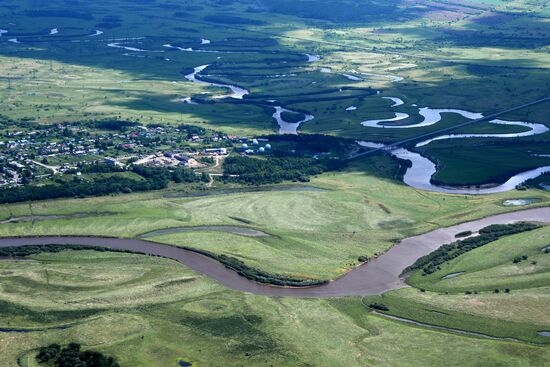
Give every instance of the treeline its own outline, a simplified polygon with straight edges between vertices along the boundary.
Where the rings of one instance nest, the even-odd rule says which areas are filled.
[[[308,182],[310,176],[317,175],[327,171],[337,169],[340,165],[339,161],[331,160],[319,160],[311,158],[295,157],[271,157],[266,159],[262,159],[239,156],[227,158],[224,162],[223,168],[224,176],[221,176],[223,180],[255,185],[279,183],[285,181],[291,181]],[[237,175],[232,177],[229,175]]]
[[[128,178],[122,175],[102,176],[85,179],[76,177],[71,181],[58,180],[54,183],[38,186],[27,185],[0,189],[0,204],[61,198],[72,197],[82,197],[156,190],[167,188],[171,181],[178,183],[208,182],[207,175],[197,175],[193,172],[182,167],[172,170],[164,168],[154,168],[138,166],[134,166],[129,170],[139,175],[141,179]],[[87,172],[119,172],[119,168],[112,168],[112,171],[102,166],[87,166]]]
[[[12,257],[19,258],[44,253],[57,253],[68,250],[79,251],[88,250],[102,252],[115,252],[120,253],[143,254],[145,253],[121,249],[114,249],[105,247],[95,246],[69,245],[60,245],[52,244],[50,245],[36,245],[14,246],[0,248],[0,257]]]
[[[422,275],[427,275],[435,272],[440,269],[440,265],[461,255],[477,248],[495,241],[504,236],[510,235],[522,232],[530,231],[541,227],[531,223],[521,222],[519,223],[504,225],[492,225],[484,228],[479,231],[479,236],[471,237],[449,244],[444,245],[433,252],[419,259],[412,265],[405,269],[404,273],[422,269]]]
[[[347,139],[326,135],[313,134],[293,135],[271,135],[265,136],[271,143],[276,142],[283,142],[291,144],[297,152],[305,152],[326,153],[330,152],[339,153],[344,153],[349,151],[351,147],[357,145],[354,141]],[[284,154],[288,156],[288,150],[285,149]],[[275,147],[274,149],[274,154],[278,153]]]
[[[246,265],[245,263],[238,259],[221,254],[220,255],[207,251],[195,249],[193,248],[183,247],[184,249],[195,252],[214,259],[218,261],[228,268],[233,270],[243,277],[261,283],[280,286],[301,287],[313,286],[325,284],[329,281],[326,280],[318,280],[297,278],[279,274],[269,273],[251,266]]]
[[[40,364],[47,364],[57,367],[121,367],[112,357],[108,357],[98,352],[92,351],[81,351],[81,345],[76,343],[70,343],[67,347],[63,348],[57,344],[53,344],[39,349],[36,359]]]
[[[140,125],[139,123],[131,121],[119,120],[99,120],[95,121],[89,121],[85,123],[86,126],[97,129],[101,130],[120,131],[125,131],[130,128],[135,127]]]
[[[530,179],[521,184],[516,187],[516,189],[525,190],[529,188],[540,188],[539,184],[542,183],[550,182],[550,171],[545,173],[535,178],[531,179]]]

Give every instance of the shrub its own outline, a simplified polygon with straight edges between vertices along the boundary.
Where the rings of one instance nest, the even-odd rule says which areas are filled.
[[[61,350],[61,347],[57,344],[52,344],[48,346],[40,348],[38,353],[36,357],[39,363],[45,363],[57,358]]]
[[[464,231],[457,233],[455,236],[456,238],[467,237],[471,235],[472,235],[473,232],[471,231]]]
[[[390,310],[388,306],[385,305],[380,303],[373,303],[369,305],[369,308],[372,309],[380,311],[385,311],[385,312]]]

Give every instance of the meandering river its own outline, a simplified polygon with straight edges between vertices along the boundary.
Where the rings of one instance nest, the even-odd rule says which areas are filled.
[[[391,154],[399,158],[411,161],[412,165],[404,175],[404,183],[412,187],[423,190],[459,194],[489,194],[513,190],[518,185],[528,180],[550,171],[550,166],[545,166],[523,172],[513,176],[503,184],[490,187],[474,188],[467,187],[463,188],[438,186],[431,184],[431,179],[437,170],[436,165],[426,157],[405,148],[390,150]],[[394,117],[385,119],[367,120],[360,123],[365,127],[391,129],[406,129],[426,127],[439,123],[442,119],[442,114],[457,114],[467,119],[474,120],[483,118],[484,114],[458,109],[440,109],[428,107],[418,108],[418,113],[424,119],[417,123],[403,125],[394,123],[410,118],[409,114],[401,112],[394,112]],[[468,134],[444,134],[418,143],[415,147],[422,147],[439,140],[466,138],[516,138],[542,134],[548,132],[549,128],[545,125],[520,121],[508,121],[495,119],[488,122],[497,125],[508,125],[525,127],[526,131],[516,133]],[[201,74],[211,65],[207,64],[195,67],[192,73],[184,76],[189,81],[205,85],[229,89],[229,94],[213,97],[220,99],[225,98],[242,99],[251,92],[235,85],[204,81],[200,79]],[[283,117],[283,112],[296,112],[279,105],[271,105],[275,110],[272,116],[279,126],[279,134],[297,134],[300,125],[314,119],[313,115],[305,114],[304,119],[297,122],[286,121]],[[115,40],[123,42],[111,42],[108,46],[136,52],[160,52],[146,50],[124,45],[124,40]],[[165,43],[162,47],[191,52],[222,52],[213,50],[197,50],[190,48],[184,48]],[[392,108],[404,105],[404,101],[396,97],[380,97],[392,101]],[[305,54],[308,63],[313,63],[321,60],[320,55],[310,54]],[[190,104],[195,104],[191,97],[185,97],[180,101]],[[384,145],[367,142],[360,142],[364,146],[379,145],[375,148],[380,148]],[[353,80],[360,78],[350,74],[343,75]],[[201,44],[205,45],[211,43],[206,39],[202,39]],[[352,111],[357,109],[354,105],[345,110]],[[325,72],[332,72],[327,68],[321,68]],[[371,76],[385,76],[376,74],[364,74]]]
[[[454,242],[457,234],[466,231],[475,232],[491,224],[503,224],[521,221],[532,221],[550,223],[550,207],[525,210],[497,215],[445,228],[438,229],[424,234],[405,239],[377,258],[350,271],[341,277],[324,285],[306,288],[286,288],[269,286],[254,282],[240,276],[213,259],[181,248],[159,244],[139,239],[128,239],[93,237],[48,237],[0,238],[0,247],[55,244],[64,245],[100,246],[115,249],[128,250],[172,259],[177,261],[231,289],[263,295],[301,297],[336,297],[378,294],[407,286],[400,276],[404,269],[412,264],[419,258],[432,252],[444,244]]]
[[[498,193],[513,190],[519,185],[527,181],[550,171],[550,166],[544,166],[522,172],[515,175],[502,184],[489,187],[461,187],[439,186],[432,184],[431,179],[433,175],[437,172],[436,164],[427,158],[418,153],[410,151],[404,148],[398,148],[387,151],[392,155],[398,158],[410,161],[412,165],[407,169],[403,179],[404,183],[411,187],[427,191],[440,192],[454,194],[467,194],[474,195]],[[368,142],[357,142],[362,146],[375,149],[379,149],[384,148],[384,144]]]
[[[249,91],[243,88],[237,86],[226,84],[216,83],[204,81],[198,78],[203,71],[211,65],[207,64],[195,67],[193,72],[185,76],[186,79],[193,82],[206,85],[230,89],[231,93],[230,94],[216,97],[214,98],[226,98],[243,99],[245,95],[249,95]]]

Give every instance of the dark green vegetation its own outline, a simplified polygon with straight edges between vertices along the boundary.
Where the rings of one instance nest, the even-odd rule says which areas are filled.
[[[530,188],[539,189],[545,187],[546,187],[550,188],[550,173],[548,173],[542,175],[535,179],[532,179],[527,181],[522,185],[522,189],[526,189]]]
[[[114,252],[133,253],[130,251],[114,249],[109,249],[102,247],[87,247],[76,245],[57,245],[53,244],[51,245],[32,245],[20,247],[15,246],[13,247],[4,247],[0,248],[0,256],[5,257],[11,257],[18,258],[25,257],[42,253],[57,253],[62,251],[71,250],[75,251],[86,250],[90,251],[90,250],[102,252],[108,251],[109,252]]]
[[[130,121],[110,120],[101,120],[99,121],[95,121],[84,123],[88,126],[96,129],[105,130],[124,131],[130,128],[138,126],[139,124],[135,122]]]
[[[226,267],[235,271],[240,275],[256,282],[279,286],[304,287],[326,284],[329,280],[305,279],[285,275],[269,273],[262,270],[247,265],[242,261],[233,257],[229,257],[225,255],[218,255],[207,251],[203,251],[194,249],[189,249],[191,250],[213,258],[225,265]]]
[[[281,113],[281,117],[286,121],[292,123],[297,123],[303,120],[305,117],[303,114],[290,112],[285,111]]]
[[[467,237],[471,235],[472,235],[472,231],[462,231],[464,232],[457,233],[455,236],[456,238]]]
[[[405,273],[417,270],[422,269],[423,275],[427,275],[435,272],[441,269],[440,265],[461,255],[482,246],[495,241],[504,236],[510,235],[522,232],[535,230],[541,227],[539,225],[528,223],[517,223],[506,225],[492,225],[484,228],[479,231],[479,235],[455,242],[441,247],[437,250],[428,255],[421,258],[405,270]]]
[[[171,181],[178,183],[187,183],[208,182],[208,177],[204,175],[199,175],[182,167],[171,169],[134,166],[129,170],[136,175],[130,176],[116,173],[125,173],[125,170],[112,166],[102,164],[98,165],[84,166],[83,173],[115,173],[111,175],[98,175],[88,179],[82,179],[76,176],[71,180],[58,179],[54,183],[37,186],[31,185],[16,187],[4,188],[0,189],[0,204],[70,197],[77,197],[96,196],[143,191],[158,190],[166,188]]]
[[[80,345],[76,343],[71,343],[66,347],[62,348],[58,344],[54,344],[40,348],[36,358],[40,364],[45,364],[57,367],[121,367],[112,357],[107,357],[100,353],[93,351],[82,351]]]
[[[311,158],[287,157],[275,157],[263,159],[246,157],[229,157],[224,162],[224,180],[256,185],[278,183],[285,181],[291,181],[308,182],[310,176],[317,175],[330,170],[340,167],[340,162],[330,160],[318,160]],[[236,178],[229,175],[238,175]]]
[[[427,149],[421,147],[420,151],[428,157],[438,163],[440,168],[432,180],[433,184],[446,185],[480,185],[490,183],[502,183],[509,179],[512,175],[548,164],[548,159],[544,155],[550,143],[547,133],[536,138],[510,139],[471,139],[475,141],[468,142],[468,149],[464,149],[464,141],[455,141],[451,140],[431,143]],[[465,166],[463,162],[469,162]]]
[[[344,158],[357,148],[355,141],[336,137],[330,135],[310,134],[304,134],[302,135],[268,135],[264,137],[272,143],[272,149],[270,153],[275,156],[303,155],[308,156],[320,155],[321,156],[331,156],[340,158]]]
[[[262,153],[262,157],[232,156],[224,160],[222,180],[226,182],[237,182],[243,184],[254,185],[277,184],[285,181],[304,182],[310,182],[310,177],[326,172],[344,169],[347,163],[344,159],[357,149],[355,143],[349,140],[325,135],[270,135],[263,137],[270,142],[272,148]]]

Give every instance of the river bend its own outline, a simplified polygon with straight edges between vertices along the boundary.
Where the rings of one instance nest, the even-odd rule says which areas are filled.
[[[496,215],[481,219],[445,228],[441,228],[427,233],[405,239],[377,258],[350,271],[339,278],[324,285],[305,288],[287,288],[270,286],[257,283],[240,276],[234,271],[227,268],[215,260],[191,251],[176,247],[155,243],[140,239],[128,239],[78,236],[56,237],[34,237],[0,238],[0,247],[55,244],[64,245],[99,246],[108,248],[138,252],[172,259],[177,261],[231,289],[260,295],[321,298],[380,294],[395,289],[407,287],[400,275],[404,269],[414,263],[417,259],[434,251],[444,244],[454,242],[456,234],[466,231],[475,232],[491,224],[503,224],[524,221],[550,223],[550,206]]]

